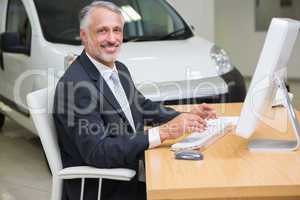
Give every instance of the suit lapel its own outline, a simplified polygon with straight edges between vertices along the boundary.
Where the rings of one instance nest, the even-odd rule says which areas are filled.
[[[111,105],[116,111],[118,113],[130,124],[127,118],[121,108],[121,107],[115,97],[104,79],[101,74],[87,56],[84,50],[80,56],[79,60],[82,66],[91,78],[92,79],[94,80],[95,85],[100,92],[104,97]]]

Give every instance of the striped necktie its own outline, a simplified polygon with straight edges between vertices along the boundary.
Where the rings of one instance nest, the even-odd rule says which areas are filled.
[[[134,131],[135,132],[136,132],[134,123],[130,107],[124,90],[119,79],[118,73],[115,71],[114,70],[110,77],[114,85],[114,94],[118,102],[121,107],[121,108],[129,122]]]

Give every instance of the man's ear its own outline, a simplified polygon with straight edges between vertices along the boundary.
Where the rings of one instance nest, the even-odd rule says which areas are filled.
[[[85,43],[86,43],[88,39],[87,30],[83,29],[80,29],[80,37],[82,42]]]

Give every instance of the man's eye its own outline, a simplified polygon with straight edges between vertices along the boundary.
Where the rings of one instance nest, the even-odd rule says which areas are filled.
[[[120,29],[115,29],[114,32],[115,32],[119,33],[123,31]]]
[[[105,33],[107,31],[105,29],[101,29],[96,32],[98,33]]]

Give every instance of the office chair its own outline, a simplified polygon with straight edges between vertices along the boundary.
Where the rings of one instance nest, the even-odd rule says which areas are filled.
[[[30,114],[33,120],[36,129],[41,141],[44,150],[52,173],[52,185],[51,200],[61,200],[62,196],[63,179],[81,179],[81,191],[80,200],[83,200],[85,178],[99,178],[98,200],[100,200],[102,179],[109,179],[127,181],[131,180],[135,176],[136,172],[134,170],[121,168],[115,169],[101,169],[88,166],[82,166],[63,168],[62,163],[60,152],[58,144],[56,131],[52,115],[53,104],[54,98],[54,88],[46,88],[31,93],[27,95],[27,103],[29,108]]]

